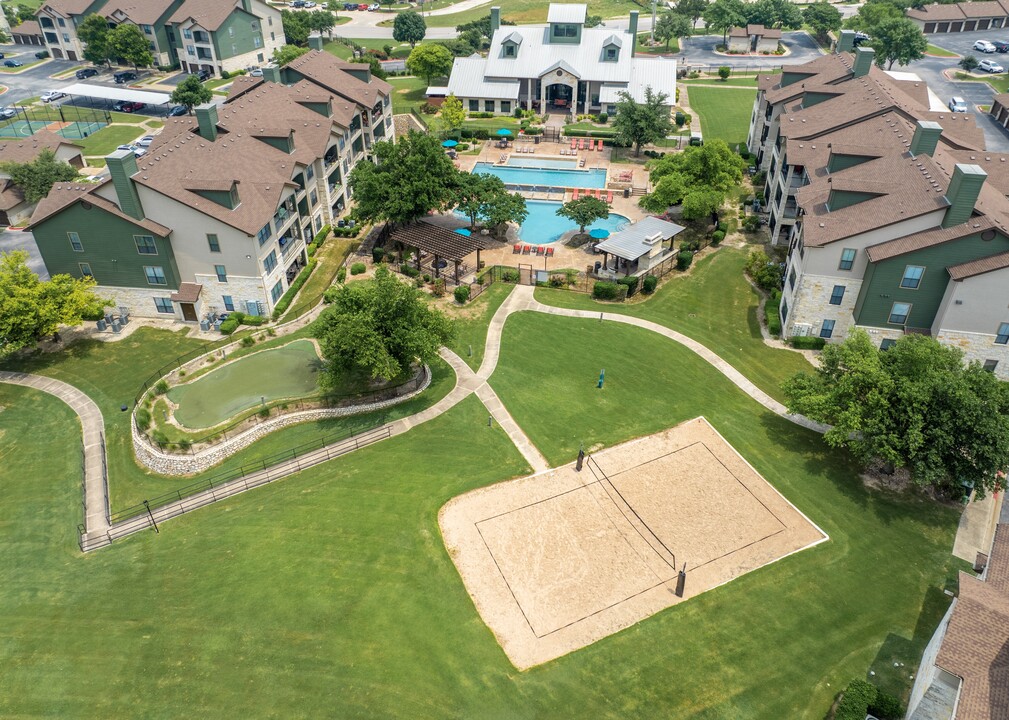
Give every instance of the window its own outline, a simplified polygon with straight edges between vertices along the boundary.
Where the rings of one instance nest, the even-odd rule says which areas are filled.
[[[1001,323],[998,329],[995,341],[996,344],[1005,344],[1009,343],[1009,323]]]
[[[283,295],[283,286],[282,281],[278,281],[271,291],[271,297],[273,302],[276,303],[279,298]]]
[[[789,287],[794,290],[796,279],[796,274],[794,268],[792,268],[789,275]]]
[[[188,55],[192,55],[195,56],[195,47],[192,45],[187,45],[186,47]]]
[[[804,259],[804,245],[802,239],[800,238],[798,242],[799,253],[800,259]]]
[[[502,113],[508,113],[510,114],[512,110],[511,105],[511,101],[503,100],[500,104],[500,109]]]
[[[271,226],[269,222],[257,233],[257,239],[260,246],[262,246],[269,238],[271,234]]]
[[[847,271],[852,269],[856,255],[856,249],[842,249],[841,260],[838,269]]]
[[[845,291],[845,286],[841,285],[834,285],[832,293],[829,302],[832,305],[841,305]]]
[[[141,28],[144,34],[148,34],[148,35],[152,34],[153,30],[151,25],[141,25]]]
[[[64,33],[62,34],[64,42],[69,43],[70,41],[70,37],[68,33]]]
[[[255,49],[256,48],[260,48],[262,46],[262,42],[261,38],[257,35],[258,36],[254,36],[253,40]]]
[[[191,29],[185,29],[184,28],[183,33],[184,38],[188,39],[192,39],[193,35]]]
[[[881,342],[880,349],[884,351],[888,350],[896,344],[896,340],[892,339],[885,339]]]
[[[215,272],[217,276],[217,280],[222,283],[227,283],[227,276],[226,267],[223,265],[215,265]]]
[[[78,233],[74,232],[68,232],[67,234],[73,251],[78,252],[83,252],[84,250],[83,246],[80,240]]]
[[[223,303],[226,310],[230,312],[235,310],[235,308],[232,296],[222,296]]]
[[[155,285],[167,285],[167,281],[162,266],[145,266],[144,269],[145,274],[148,284]]]
[[[479,100],[473,99],[468,100],[468,107],[469,111],[475,112],[479,112]]]
[[[888,320],[889,324],[895,324],[902,325],[906,324],[912,305],[908,303],[894,302]]]
[[[173,304],[170,298],[158,297],[154,297],[153,300],[158,313],[174,314],[174,309]]]
[[[994,373],[995,370],[998,364],[998,361],[993,359],[986,359],[983,364],[983,370]]]
[[[268,17],[268,25],[272,27],[272,17]]]
[[[830,339],[835,325],[836,320],[829,320],[825,319],[822,324],[821,329],[819,335],[821,338]]]
[[[210,252],[218,253],[221,251],[218,236],[215,234],[207,234],[207,239]]]
[[[781,319],[783,326],[787,319],[788,313],[788,307],[787,303],[784,298],[782,298],[780,308],[781,315]]]
[[[79,263],[80,270],[83,277],[94,277],[89,263]]]
[[[913,289],[917,289],[920,284],[925,268],[920,266],[907,265],[905,269],[900,284],[900,288]]]
[[[578,26],[573,24],[554,24],[552,33],[554,37],[577,37],[577,30]]]
[[[617,49],[614,47],[607,47],[605,50],[605,60],[609,61],[613,61],[617,60]]]
[[[261,63],[265,62],[264,61],[264,54],[262,53],[258,53],[257,56],[257,61]],[[271,35],[272,37],[272,32]]]
[[[134,238],[138,253],[144,255],[157,255],[158,253],[156,245],[153,237],[145,235],[135,235]]]
[[[485,100],[485,104],[484,106],[486,112],[495,112],[495,100]]]
[[[317,192],[314,188],[311,192],[309,197],[311,206],[313,207],[317,204],[318,200],[318,196]]]
[[[229,27],[229,37],[234,37],[234,27],[232,26],[233,27]]]
[[[275,251],[271,251],[269,255],[264,259],[263,263],[265,271],[268,274],[272,272],[277,266],[276,253]]]
[[[504,45],[504,56],[510,58],[514,58],[516,54],[516,47],[513,43],[509,43]]]
[[[238,53],[237,46],[234,44],[231,45],[231,50],[232,56],[236,55]]]
[[[66,24],[64,19],[62,18],[57,18],[57,22],[60,27],[65,27]]]
[[[310,164],[306,166],[306,176],[307,180],[312,180],[314,177],[314,164]]]

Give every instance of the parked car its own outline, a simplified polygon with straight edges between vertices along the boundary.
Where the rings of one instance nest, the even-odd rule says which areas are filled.
[[[137,79],[137,73],[133,71],[119,71],[114,74],[114,82],[117,84],[123,84]]]
[[[171,108],[167,114],[170,117],[174,117],[183,116],[188,113],[186,106],[178,105]]]
[[[358,5],[358,10],[363,11],[367,11],[370,5],[366,3],[362,3]]]
[[[1009,52],[1009,42],[1005,41],[996,41],[992,44],[994,44],[996,51],[1000,53],[1004,53]]]
[[[134,145],[124,144],[117,147],[117,150],[127,150],[133,152],[136,157],[139,157],[146,154],[147,150],[143,148]]]
[[[374,3],[368,6],[368,11],[375,11],[379,10],[381,6],[380,5],[379,3]]]
[[[263,68],[253,68],[249,73],[249,77],[263,77],[264,73]]]
[[[858,30],[855,34],[853,41],[854,46],[857,47],[861,45],[862,43],[870,41],[871,37],[867,34]]]
[[[201,82],[203,82],[211,78],[212,76],[211,72],[205,69],[200,69],[190,74],[197,76]]]
[[[304,0],[294,0],[290,3],[290,7],[295,8],[304,8],[306,4]]]
[[[143,137],[136,142],[136,146],[143,148],[148,148],[153,142],[155,138],[149,135]]]
[[[42,94],[40,98],[43,103],[48,103],[55,100],[66,97],[66,94],[59,91],[54,90],[50,90]]]
[[[996,52],[996,47],[990,42],[986,40],[978,40],[973,44],[973,49],[985,53],[992,53]]]
[[[0,59],[4,59],[5,58],[5,54],[1,52],[0,53]]]
[[[84,68],[76,71],[75,75],[77,79],[86,79],[86,78],[98,75],[99,73],[98,69],[94,68]]]
[[[356,3],[345,2],[343,6],[345,11],[354,11],[358,10],[359,5]]]
[[[50,57],[50,53],[46,50],[42,50],[35,53],[35,57],[39,59],[43,59],[48,58]]]
[[[113,104],[113,110],[126,113],[132,113],[144,108],[145,104],[144,103],[121,100]]]
[[[22,67],[24,64],[16,60],[11,59],[7,59],[3,63],[5,67]]]
[[[1004,72],[1004,67],[992,60],[982,60],[978,66],[978,70],[991,73],[1000,73]]]
[[[5,107],[0,110],[0,119],[9,119],[17,115],[17,111],[13,108],[9,107]]]
[[[311,9],[316,7],[318,5],[312,0],[306,0],[305,4],[304,2],[304,7],[307,9]]]
[[[954,112],[968,112],[966,101],[961,97],[955,96],[950,99],[948,105],[949,109]]]

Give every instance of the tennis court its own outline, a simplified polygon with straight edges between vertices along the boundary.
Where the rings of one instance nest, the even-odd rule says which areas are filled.
[[[0,137],[28,137],[44,129],[70,139],[83,139],[106,127],[107,123],[95,121],[74,121],[66,122],[57,120],[53,121],[46,119],[32,120],[14,119],[0,124]]]

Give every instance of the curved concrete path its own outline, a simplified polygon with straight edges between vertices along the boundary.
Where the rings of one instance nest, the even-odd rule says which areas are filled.
[[[456,376],[456,385],[446,396],[425,410],[315,451],[156,508],[149,513],[110,525],[106,499],[104,446],[102,442],[103,420],[100,410],[83,392],[63,382],[46,377],[20,373],[0,372],[0,381],[35,388],[60,398],[74,409],[81,420],[85,446],[86,531],[80,543],[84,552],[109,545],[113,540],[150,528],[155,524],[214,502],[257,487],[382,440],[399,435],[446,412],[471,394],[477,395],[535,472],[549,469],[548,462],[514,420],[488,382],[498,364],[504,324],[512,313],[526,311],[586,319],[599,319],[627,324],[655,332],[683,345],[717,369],[744,392],[770,411],[806,428],[823,433],[829,428],[799,415],[789,414],[784,406],[758,388],[719,356],[700,343],[680,333],[653,322],[630,316],[612,313],[566,309],[545,305],[536,300],[532,286],[516,286],[497,311],[489,324],[483,361],[475,373],[457,354],[443,347],[439,354],[452,368]]]

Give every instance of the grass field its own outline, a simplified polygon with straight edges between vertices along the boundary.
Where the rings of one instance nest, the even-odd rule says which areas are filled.
[[[408,43],[398,43],[390,38],[375,38],[371,39],[357,38],[353,42],[367,49],[382,50],[387,46],[393,46],[393,51],[390,57],[404,59],[409,55],[412,49]],[[327,41],[324,45],[325,50],[343,59],[350,59],[353,55],[353,47],[336,41]]]
[[[539,0],[510,0],[502,5],[502,18],[520,24],[545,22],[547,17],[548,4]],[[600,15],[604,18],[619,17],[626,17],[632,9],[645,13],[651,7],[629,0],[588,0],[588,15]],[[490,3],[472,9],[452,14],[435,16],[425,16],[427,27],[451,27],[481,19],[489,14]]]
[[[926,54],[939,57],[951,58],[954,57],[958,57],[960,55],[930,43],[927,46]]]
[[[131,143],[144,134],[143,128],[134,126],[110,125],[94,133],[87,138],[77,141],[83,148],[82,153],[86,156],[104,156],[114,151],[119,145]]]
[[[721,138],[731,145],[746,142],[755,93],[740,88],[690,87],[688,91],[689,105],[700,119],[702,133],[706,139]]]
[[[358,240],[330,237],[315,255],[318,265],[291,304],[284,316],[285,320],[298,317],[321,301],[323,293],[332,284],[339,269],[349,254],[359,244]]]
[[[998,94],[1009,92],[1009,75],[1003,74],[976,76],[961,72],[956,72],[956,79],[959,81],[984,82],[990,85],[995,93]]]
[[[477,299],[461,307],[447,309],[449,315],[455,318],[457,331],[455,340],[450,347],[474,370],[478,369],[483,359],[487,333],[490,320],[499,307],[513,290],[515,285],[496,283],[488,287]]]
[[[425,79],[414,77],[392,77],[387,80],[392,86],[393,90],[392,102],[393,106],[393,112],[397,114],[406,113],[427,103],[425,92],[428,85]]]

